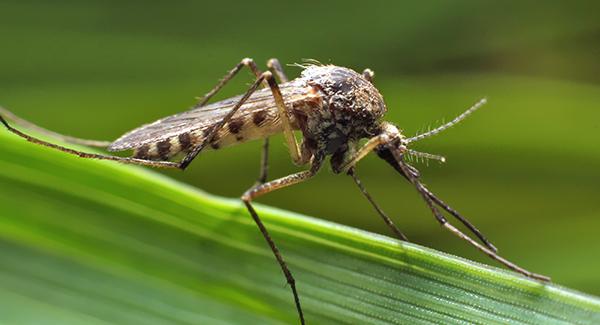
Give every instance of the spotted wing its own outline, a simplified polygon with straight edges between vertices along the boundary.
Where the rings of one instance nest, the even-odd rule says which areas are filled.
[[[148,144],[154,144],[174,139],[183,134],[192,144],[201,143],[210,128],[221,121],[230,110],[238,103],[242,96],[237,96],[225,100],[163,118],[152,123],[142,126],[127,133],[115,141],[107,149],[111,151],[119,151],[139,148]],[[279,125],[278,111],[270,89],[260,89],[251,95],[234,116],[228,125],[225,125],[218,135],[223,141],[232,138],[232,131],[240,133],[241,129],[261,129],[265,132],[277,132]],[[281,89],[286,103],[294,100],[299,94],[293,87],[282,85]],[[250,138],[260,136],[257,132],[251,132],[246,140],[250,140]]]

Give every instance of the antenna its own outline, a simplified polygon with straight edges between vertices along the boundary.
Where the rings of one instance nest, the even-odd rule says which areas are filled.
[[[408,149],[407,151],[409,155],[409,156],[413,156],[418,158],[431,159],[436,160],[442,163],[446,162],[446,158],[442,156],[413,150],[412,149]]]
[[[487,98],[483,98],[476,103],[467,110],[455,118],[451,121],[440,126],[432,130],[430,130],[424,133],[419,134],[413,137],[406,139],[407,143],[415,142],[435,135],[451,127],[460,122],[482,106],[487,102]]]

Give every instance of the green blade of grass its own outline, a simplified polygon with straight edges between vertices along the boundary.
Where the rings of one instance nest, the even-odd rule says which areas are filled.
[[[215,197],[145,169],[108,162],[86,160],[34,145],[3,131],[0,135],[0,314],[1,323],[122,324],[277,324],[297,322],[297,317],[290,291],[270,251],[240,201]],[[329,323],[378,324],[384,323],[579,324],[600,324],[600,300],[556,285],[537,282],[500,269],[478,264],[416,245],[260,205],[258,210],[294,273],[308,323]]]

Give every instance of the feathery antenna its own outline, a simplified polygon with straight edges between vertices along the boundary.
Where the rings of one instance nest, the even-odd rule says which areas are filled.
[[[419,134],[413,137],[406,139],[407,143],[415,142],[435,135],[451,127],[460,122],[482,106],[487,102],[487,98],[483,98],[467,110],[455,118],[451,121],[440,126],[432,130],[430,130],[424,133]]]
[[[408,155],[407,157],[411,156],[416,157],[418,162],[418,158],[436,160],[442,163],[446,162],[446,158],[442,156],[413,150],[412,149],[408,149],[407,151]]]

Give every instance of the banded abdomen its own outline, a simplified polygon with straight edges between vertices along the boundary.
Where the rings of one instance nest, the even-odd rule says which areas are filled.
[[[205,148],[217,149],[251,140],[267,137],[278,133],[282,131],[279,119],[276,115],[270,115],[277,111],[269,112],[265,110],[259,110],[248,116],[244,116],[234,117],[219,130],[211,142],[206,144]],[[176,136],[164,139],[158,142],[144,144],[138,148],[134,148],[134,158],[156,160],[167,160],[180,153],[185,153],[206,141],[207,137],[214,126],[215,125],[181,133]]]
[[[212,129],[217,125],[238,102],[242,96],[237,96],[222,101],[194,109],[164,118],[136,129],[124,135],[109,146],[108,150],[113,151],[134,150],[134,157],[143,159],[166,160],[182,152],[186,152],[204,142]],[[255,92],[240,108],[236,113],[217,133],[211,142],[206,144],[205,148],[217,149],[251,140],[263,138],[282,132],[278,111],[270,89],[262,89]],[[309,86],[300,87],[292,82],[280,86],[287,107],[292,108],[299,102],[305,101],[306,96],[316,96]]]

